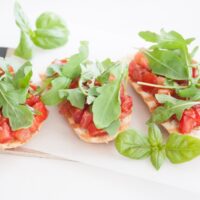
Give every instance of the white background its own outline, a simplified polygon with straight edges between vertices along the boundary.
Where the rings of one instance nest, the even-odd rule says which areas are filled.
[[[41,0],[20,1],[31,22],[34,27],[34,21],[39,14],[45,11],[53,11],[59,14],[65,18],[71,33],[68,46],[59,49],[50,51],[36,50],[33,64],[42,71],[44,71],[49,62],[56,57],[64,57],[76,51],[80,40],[90,40],[91,57],[101,59],[109,56],[114,59],[119,59],[136,51],[133,47],[139,47],[143,45],[143,41],[138,38],[137,33],[141,30],[152,30],[157,31],[163,27],[167,30],[174,29],[189,37],[196,36],[198,42],[200,38],[199,19],[199,7],[198,0],[183,1],[173,0],[164,1],[152,0],[141,0],[137,1],[125,0],[105,1],[107,0],[95,1],[90,0],[84,1],[73,0],[67,1],[55,0],[53,1]],[[11,199],[64,199],[68,198],[75,199],[111,199],[173,199],[199,199],[196,194],[173,187],[125,175],[110,171],[83,165],[64,162],[0,155],[0,198],[4,200]],[[13,14],[13,1],[5,0],[0,0],[0,46],[16,47],[19,37],[19,31],[15,24]],[[31,148],[39,146],[39,140],[45,144],[45,137],[40,135],[30,143]],[[186,188],[192,185],[193,181],[186,177],[182,183]],[[198,192],[198,177],[196,177],[193,191]],[[150,163],[143,162],[144,165],[151,169]],[[191,173],[195,174],[189,164],[187,170],[191,170]],[[34,74],[36,80],[38,77],[37,73]],[[184,173],[184,168],[180,168],[182,173]],[[196,161],[194,165],[200,163]],[[198,170],[198,166],[193,169]],[[177,170],[180,166],[176,166]],[[140,124],[141,127],[145,125]]]

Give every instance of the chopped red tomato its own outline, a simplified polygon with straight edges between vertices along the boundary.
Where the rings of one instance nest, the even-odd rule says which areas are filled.
[[[30,105],[28,106],[33,106],[35,104],[40,101],[40,97],[38,96],[33,95],[26,100],[26,104]]]
[[[88,125],[88,127],[87,128],[90,136],[93,137],[103,136],[107,135],[107,132],[104,131],[100,129],[97,129],[93,121]]]
[[[121,100],[121,111],[122,113],[127,115],[131,113],[132,111],[132,105],[133,107],[132,101],[132,97],[127,95],[127,96],[122,97]]]
[[[83,114],[80,122],[80,126],[83,128],[87,129],[89,125],[93,120],[93,117],[91,113],[87,110],[85,110]]]
[[[157,76],[151,72],[148,65],[148,61],[147,60],[143,54],[139,52],[135,57],[133,61],[129,64],[129,75],[132,80],[132,81],[137,82],[144,82],[152,84],[157,84],[161,82],[161,79],[158,79],[158,76]],[[142,89],[146,92],[148,92],[154,94],[157,92],[157,88],[153,87],[146,86],[142,86]],[[163,79],[162,80],[163,82]]]
[[[43,121],[47,118],[48,114],[48,111],[43,103],[40,101],[41,102],[37,102],[33,107],[35,110],[39,112],[39,114],[38,112],[35,116],[35,118],[38,122],[39,123]]]
[[[192,70],[192,77],[194,78],[198,77],[198,69],[195,67],[193,67]]]
[[[189,133],[193,130],[192,129],[198,126],[200,126],[200,105],[197,105],[192,107],[188,109],[187,109],[184,111],[181,119],[179,125],[179,131],[183,134]]]
[[[75,122],[76,123],[80,123],[84,112],[85,111],[74,107],[71,107],[70,110],[71,115]]]
[[[38,118],[35,118],[32,125],[29,129],[31,133],[35,133],[39,128],[40,123],[39,122],[37,119]]]
[[[8,66],[8,71],[12,74],[14,74],[14,68],[12,66]]]
[[[31,134],[30,130],[26,128],[27,129],[21,129],[16,131],[12,131],[12,136],[13,134],[14,138],[21,142],[25,142],[29,139],[31,138]]]
[[[76,79],[72,81],[69,87],[71,89],[77,88],[78,87],[78,83],[79,79]]]
[[[145,68],[148,68],[149,70],[148,61],[144,54],[140,52],[138,52],[135,56],[135,58],[134,59],[137,64]]]
[[[11,130],[7,122],[3,122],[0,127],[0,143],[3,143],[1,144],[6,143],[12,141],[13,138],[11,134]]]

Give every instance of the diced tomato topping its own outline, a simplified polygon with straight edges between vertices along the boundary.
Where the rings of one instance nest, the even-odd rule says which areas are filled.
[[[192,70],[192,77],[194,78],[198,77],[198,69],[195,67],[193,67]]]
[[[6,143],[12,141],[13,138],[11,134],[11,130],[7,122],[3,121],[5,122],[1,123],[0,130],[0,143],[3,143],[1,144]]]
[[[33,95],[26,100],[26,104],[27,104],[32,107],[33,105],[40,101],[40,97],[35,95]]]
[[[36,89],[37,91],[38,86],[34,85],[35,84],[30,84],[31,89],[35,91]]]
[[[40,112],[36,114],[35,117],[35,118],[38,122],[39,123],[40,123],[46,119],[48,115],[48,111],[45,106],[41,101],[37,102],[33,107],[36,111],[36,112]]]
[[[14,68],[12,66],[8,66],[8,71],[12,74],[14,74]]]
[[[72,81],[69,87],[71,89],[77,88],[78,87],[78,83],[79,79],[76,79]]]
[[[137,64],[145,68],[149,69],[148,61],[144,54],[140,52],[138,52],[135,56],[135,58],[134,59]]]
[[[12,134],[14,137],[16,139],[21,142],[25,142],[31,138],[31,133],[29,129],[19,129],[21,130],[13,131]]]
[[[136,63],[136,62],[134,59],[129,65],[129,75],[132,80],[132,81],[137,82],[144,82],[154,84],[158,84],[157,76],[151,72],[150,71],[149,69]],[[153,93],[154,95],[157,91],[158,90],[154,87],[144,86],[142,86],[142,89],[146,92]]]
[[[193,130],[192,129],[198,126],[200,126],[200,105],[196,105],[192,107],[188,109],[187,109],[184,111],[181,119],[179,125],[179,131],[183,134],[189,133]]]
[[[88,127],[87,128],[90,136],[92,137],[103,136],[107,135],[107,132],[100,129],[97,129],[93,121],[88,125]]]
[[[132,97],[127,95],[128,96],[123,96],[121,99],[121,112],[126,115],[130,114],[132,111],[132,105],[133,107],[132,101]]]
[[[87,129],[89,125],[93,120],[93,118],[92,113],[91,113],[87,110],[85,110],[83,114],[80,122],[80,126],[83,128]]]
[[[84,112],[84,110],[78,108],[72,107],[71,106],[70,111],[71,115],[75,122],[76,123],[80,123]]]
[[[29,129],[31,133],[32,134],[36,132],[39,128],[40,123],[36,117],[33,122],[33,123]]]

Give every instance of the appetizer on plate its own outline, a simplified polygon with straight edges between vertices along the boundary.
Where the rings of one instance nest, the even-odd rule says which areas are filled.
[[[163,30],[158,34],[148,31],[138,33],[145,40],[154,44],[148,49],[141,49],[135,56],[129,65],[129,79],[131,84],[135,90],[143,99],[152,113],[149,123],[153,123],[162,124],[167,130],[170,133],[178,132],[182,134],[193,134],[200,126],[200,97],[199,80],[200,76],[199,71],[199,64],[193,58],[197,48],[196,46],[190,53],[189,46],[194,39],[195,38],[184,39],[182,35],[174,31],[166,32]]]
[[[43,121],[47,118],[48,112],[44,104],[40,101],[40,96],[36,94],[36,90],[37,86],[33,85],[30,81],[32,74],[32,67],[30,62],[27,62],[15,71],[13,67],[8,64],[3,58],[0,58],[0,108],[1,106],[0,115],[0,149],[4,149],[13,148],[20,146],[25,143],[29,141],[33,135],[37,132]]]
[[[46,75],[43,82],[44,88],[48,88],[42,96],[42,101],[48,105],[59,105],[60,113],[66,118],[76,134],[77,134],[79,138],[87,142],[94,143],[107,143],[115,138],[118,133],[126,129],[130,122],[132,110],[132,98],[126,94],[125,85],[126,85],[124,81],[128,69],[118,62],[113,62],[109,59],[107,59],[102,62],[98,62],[94,63],[88,60],[88,42],[82,41],[80,47],[79,52],[69,58],[61,60],[56,60],[48,67]]]

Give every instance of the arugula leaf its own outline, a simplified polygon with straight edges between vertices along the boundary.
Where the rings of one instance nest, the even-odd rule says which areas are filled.
[[[177,53],[167,50],[154,49],[153,51],[146,51],[144,52],[148,58],[149,64],[152,70],[155,74],[161,75],[171,79],[178,80],[188,80],[188,68],[186,63],[185,62]]]
[[[49,66],[48,67],[46,71],[47,76],[52,76],[56,74],[61,75],[62,75],[61,69],[62,65],[60,64],[52,64]]]
[[[88,57],[89,50],[88,49],[88,42],[84,41],[83,40],[80,44],[79,53],[76,54],[70,57],[68,62],[64,65],[63,64],[62,71],[63,75],[69,78],[74,79],[79,76],[80,76],[81,72],[81,66],[80,68],[81,63],[83,63]]]
[[[193,100],[197,101],[195,100],[200,100],[200,89],[195,86],[196,85],[193,85],[189,86],[189,87],[185,89],[177,90],[177,94],[181,97],[186,98],[190,98],[188,99]]]
[[[18,105],[25,102],[26,98],[23,98],[26,96],[27,92],[28,91],[19,93],[16,91],[10,90],[11,88],[9,82],[8,85],[5,81],[4,83],[0,82],[0,106],[2,107],[2,111],[3,115],[9,119],[10,124],[12,128],[12,130],[16,130],[20,128],[25,128],[30,127],[33,121],[33,114],[32,112],[27,106],[23,105]]]
[[[171,162],[176,164],[186,162],[191,160],[196,157],[200,155],[200,139],[187,135],[182,135],[174,133],[169,136],[166,146],[166,154],[168,158]]]
[[[27,88],[29,85],[30,80],[32,76],[32,64],[29,62],[27,62],[23,64],[14,75],[13,80],[13,82],[16,88]]]
[[[116,134],[120,126],[120,120],[118,119],[114,121],[108,126],[108,127],[104,129],[107,133],[111,136]]]
[[[150,155],[151,149],[150,145],[146,137],[140,134],[139,134],[134,130],[127,130],[125,131],[120,133],[117,137],[115,141],[115,146],[118,152],[123,155],[130,158],[135,159],[142,159],[147,157]]]
[[[42,99],[43,102],[47,105],[56,105],[60,103],[60,102],[64,99],[59,96],[59,91],[60,89],[64,89],[68,87],[71,81],[71,80],[65,77],[61,76],[62,77],[58,77],[51,81],[52,87],[47,92],[43,94],[41,99]]]
[[[173,101],[170,102],[167,98],[165,103],[162,101],[160,102],[165,104],[162,106],[160,106],[154,110],[150,119],[148,122],[159,123],[161,123],[167,121],[171,116],[176,115],[177,119],[180,120],[185,109],[187,109],[195,105],[199,104],[199,102],[188,101],[178,100],[178,99],[174,102],[172,102],[176,99],[174,97]],[[164,95],[164,93],[162,96],[168,98],[168,95]],[[158,95],[160,96],[162,95]],[[158,100],[159,102],[159,99]]]
[[[21,30],[22,32],[29,33],[30,29],[31,30],[29,26],[29,22],[27,17],[23,11],[19,3],[16,1],[14,6],[14,10],[15,20],[17,25]]]
[[[178,33],[174,31],[166,32],[163,30],[161,30],[159,35],[155,33],[146,31],[147,32],[140,32],[139,35],[144,39],[147,41],[155,43],[150,49],[152,51],[150,51],[146,53],[150,62],[150,66],[153,70],[153,72],[159,74],[157,75],[162,75],[168,78],[171,78],[175,80],[185,80],[192,79],[191,68],[192,63],[191,56],[189,53],[188,46],[194,39],[195,38],[184,39],[181,34]],[[174,74],[178,74],[178,76],[174,75],[173,74],[173,69],[178,72],[174,72]],[[178,64],[175,63],[177,62]]]
[[[121,111],[120,108],[120,100],[119,95],[121,83],[121,80],[122,78],[119,79],[107,84],[101,88],[100,94],[95,100],[93,104],[92,109],[94,120],[94,122],[97,128],[105,128],[109,126],[113,121],[117,120],[119,116]]]
[[[32,58],[33,53],[32,50],[33,44],[28,34],[22,31],[21,32],[20,41],[16,49],[15,50],[15,55],[23,58],[28,60]]]
[[[64,21],[57,15],[51,12],[45,12],[38,17],[36,21],[36,29],[32,34],[31,36],[34,43],[35,44],[40,47],[46,49],[50,49],[59,47],[65,44],[68,40],[68,29],[67,29]]]
[[[149,31],[141,31],[140,33],[139,31],[139,36],[145,40],[149,42],[153,42],[154,43],[158,42],[159,38],[159,35],[153,32]]]
[[[59,94],[60,98],[64,99],[62,98],[66,97],[67,99],[71,104],[71,105],[76,107],[80,109],[83,109],[85,104],[86,98],[86,97],[81,91],[79,88],[74,88],[76,89],[71,89],[59,90]]]

